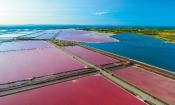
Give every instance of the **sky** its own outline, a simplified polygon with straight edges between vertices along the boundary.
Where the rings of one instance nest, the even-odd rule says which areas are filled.
[[[95,25],[130,25],[155,26],[175,26],[175,0],[0,0],[0,25],[7,24],[66,24]]]

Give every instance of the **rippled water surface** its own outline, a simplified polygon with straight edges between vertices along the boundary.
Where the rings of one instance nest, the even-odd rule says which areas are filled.
[[[120,40],[120,42],[104,43],[82,43],[85,45],[96,48],[106,51],[123,56],[127,57],[144,62],[149,64],[173,71],[175,72],[175,44],[169,43],[166,42],[158,39],[142,35],[132,34],[120,34],[112,37]]]

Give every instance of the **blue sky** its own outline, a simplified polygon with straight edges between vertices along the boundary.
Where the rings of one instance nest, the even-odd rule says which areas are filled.
[[[0,0],[0,24],[100,24],[123,25],[148,25],[169,26],[175,26],[175,0]]]

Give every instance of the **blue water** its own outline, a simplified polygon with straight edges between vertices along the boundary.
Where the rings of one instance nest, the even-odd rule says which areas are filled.
[[[147,63],[155,66],[170,70],[175,72],[175,44],[169,43],[166,42],[159,39],[154,38],[147,36],[135,34],[120,34],[112,37],[120,40],[120,42],[104,43],[82,43],[85,45],[99,49],[110,52],[116,54],[133,59]]]

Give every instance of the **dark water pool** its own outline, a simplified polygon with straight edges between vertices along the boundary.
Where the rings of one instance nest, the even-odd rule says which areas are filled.
[[[106,51],[123,56],[130,58],[147,63],[155,66],[170,70],[175,72],[175,44],[169,43],[166,42],[159,39],[154,38],[147,36],[135,34],[120,34],[112,37],[120,40],[120,42],[104,43],[82,43],[82,44],[99,49]]]

